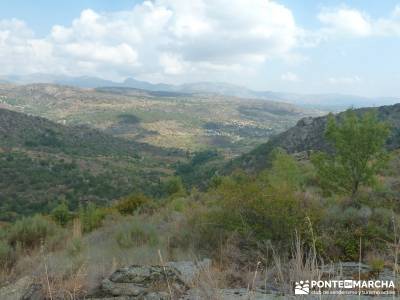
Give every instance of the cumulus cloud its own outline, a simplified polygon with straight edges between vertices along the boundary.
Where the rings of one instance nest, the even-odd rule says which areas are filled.
[[[253,0],[250,6],[247,0],[154,0],[137,4],[131,10],[108,13],[101,13],[89,9],[85,10],[68,26],[55,25],[46,37],[36,37],[24,22],[18,20],[0,21],[0,60],[3,74],[43,72],[73,75],[94,75],[112,79],[132,76],[151,79],[182,78],[188,75],[209,78],[228,71],[238,73],[257,67],[269,59],[289,57],[299,44],[303,31],[296,23],[290,10],[277,2],[265,0]]]
[[[323,25],[320,34],[326,37],[333,36],[367,37],[374,36],[400,36],[400,5],[397,5],[387,17],[374,19],[365,12],[345,6],[334,8],[325,8],[317,16],[319,20]]]
[[[341,34],[345,34],[361,36],[367,36],[371,34],[372,30],[372,25],[370,21],[368,16],[364,13],[357,10],[344,7],[345,8],[341,8],[332,10],[326,10],[322,12],[318,15],[318,19],[326,26],[324,30],[330,33]]]

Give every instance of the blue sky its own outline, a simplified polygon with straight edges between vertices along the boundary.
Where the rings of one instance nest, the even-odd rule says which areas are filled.
[[[150,2],[127,0],[112,1],[106,0],[61,1],[39,0],[35,1],[15,0],[0,3],[0,75],[42,73],[77,76],[86,75],[118,80],[130,77],[156,82],[180,83],[194,81],[225,81],[250,87],[255,89],[305,93],[346,93],[370,96],[400,96],[399,84],[400,80],[400,1],[360,1],[311,1],[283,0],[279,1],[257,0],[157,0]]]
[[[90,8],[96,11],[106,12],[124,10],[130,10],[136,3],[140,3],[142,1],[126,0],[119,0],[115,1],[105,0],[75,0],[65,1],[43,0],[37,0],[33,1],[29,0],[14,0],[12,1],[3,1],[0,4],[0,19],[4,19],[17,18],[26,21],[31,28],[39,35],[47,35],[51,29],[53,25],[57,24],[64,25],[69,25],[73,19],[79,16],[82,10]]]

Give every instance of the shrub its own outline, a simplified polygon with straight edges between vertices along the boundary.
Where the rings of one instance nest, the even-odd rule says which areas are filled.
[[[121,214],[125,215],[132,214],[137,210],[142,207],[150,203],[151,201],[149,198],[142,194],[138,194],[140,195],[132,195],[122,199],[120,202],[115,205],[115,207]]]
[[[30,249],[36,247],[41,243],[47,241],[45,240],[56,234],[59,229],[57,225],[47,218],[40,215],[36,215],[32,217],[27,217],[17,221],[9,228],[7,236],[8,241],[11,245],[15,247],[19,244],[23,249]]]
[[[158,237],[157,232],[153,225],[149,224],[142,224],[136,221],[131,224],[125,225],[116,235],[116,240],[118,244],[121,248],[128,248],[141,246],[145,244],[149,244],[150,246],[154,246],[158,244]]]
[[[5,268],[13,263],[13,257],[12,252],[13,254],[12,248],[6,241],[2,240],[0,240],[0,267]]]
[[[360,237],[362,244],[362,254],[372,251],[385,251],[387,248],[387,243],[393,242],[393,221],[397,222],[397,216],[390,210],[383,208],[378,208],[372,209],[366,205],[359,208],[353,207],[342,207],[334,204],[327,209],[327,214],[320,225],[320,231],[323,232],[323,239],[324,249],[326,249],[325,256],[330,259],[337,260],[353,261],[359,259],[359,249]]]
[[[186,207],[187,207],[188,202],[186,198],[181,197],[177,197],[177,198],[170,199],[172,200],[168,203],[168,208],[172,209],[174,211],[179,212],[183,212]]]
[[[82,227],[83,232],[90,232],[95,229],[102,225],[102,220],[103,220],[105,216],[105,214],[103,210],[99,208],[97,208],[95,204],[91,203],[90,203],[85,207],[81,207],[79,214],[79,217],[81,221]]]
[[[68,207],[65,202],[61,202],[52,212],[51,215],[54,221],[58,224],[62,226],[64,226],[68,223],[71,218],[71,213],[68,208]]]
[[[213,249],[235,232],[242,238],[242,245],[249,243],[250,245],[269,240],[278,246],[288,246],[295,231],[302,232],[305,227],[305,219],[309,209],[313,211],[314,207],[304,208],[295,187],[284,179],[275,178],[272,184],[265,182],[264,178],[254,178],[241,174],[224,178],[219,186],[204,196],[209,199],[206,204],[207,209],[199,209],[193,212],[189,210],[190,216],[189,225],[193,227],[194,233],[199,239],[199,247]]]
[[[286,153],[283,149],[276,149],[273,153],[273,158],[272,165],[271,169],[267,171],[266,175],[268,182],[270,186],[278,186],[285,185],[291,189],[296,190],[300,189],[304,181],[303,171],[300,167],[296,160],[290,155]]]
[[[83,244],[82,239],[78,238],[74,238],[70,240],[67,245],[66,250],[69,256],[74,257],[78,255],[82,250],[83,248]]]
[[[368,262],[371,268],[371,272],[375,275],[377,276],[384,270],[385,262],[382,258],[376,257],[375,257]]]
[[[171,195],[178,196],[178,195],[182,196],[186,194],[186,192],[182,182],[182,179],[179,177],[174,177],[170,179],[165,183],[165,189],[168,196],[173,196]]]

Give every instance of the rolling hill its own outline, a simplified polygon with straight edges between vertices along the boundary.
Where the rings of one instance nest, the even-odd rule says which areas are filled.
[[[260,143],[267,141],[270,136],[281,132],[292,126],[302,117],[320,115],[320,111],[303,109],[286,103],[254,99],[247,99],[213,94],[191,93],[185,93],[170,91],[150,91],[123,87],[93,88],[78,88],[48,84],[16,85],[0,85],[0,104],[9,109],[47,118],[56,122],[69,125],[85,125],[99,129],[118,137],[159,147],[176,148],[191,152],[212,148],[221,150],[225,156],[230,157],[239,155],[250,150]]]
[[[104,204],[125,195],[135,192],[140,192],[156,195],[162,192],[161,179],[172,173],[171,164],[183,158],[183,153],[173,149],[163,149],[114,137],[103,132],[85,127],[64,126],[39,117],[32,116],[0,108],[0,220],[12,220],[21,215],[27,215],[37,212],[48,212],[60,202],[66,200],[71,208],[75,209],[86,202],[90,201],[99,204]]]

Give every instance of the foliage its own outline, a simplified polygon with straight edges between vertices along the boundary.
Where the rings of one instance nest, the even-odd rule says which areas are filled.
[[[8,243],[14,247],[18,245],[25,249],[30,249],[38,246],[45,241],[50,237],[56,234],[59,229],[57,225],[47,218],[40,215],[36,215],[32,217],[27,217],[17,221],[8,229],[7,234]]]
[[[0,268],[4,268],[12,264],[13,260],[12,254],[13,252],[12,247],[6,241],[2,240],[0,240]]]
[[[152,200],[146,196],[142,194],[135,194],[124,198],[118,202],[115,206],[115,207],[121,214],[125,215],[132,214],[140,208],[144,206],[149,204]]]
[[[172,196],[176,196],[185,195],[186,193],[185,189],[183,185],[182,180],[180,177],[171,177],[165,184],[165,190],[167,195]]]
[[[62,201],[51,213],[51,215],[54,221],[58,224],[62,226],[65,226],[70,220],[72,216],[65,201]]]
[[[68,203],[68,208],[72,211],[77,211],[82,203],[90,201],[103,206],[111,201],[133,193],[140,193],[162,197],[165,193],[163,187],[159,182],[161,175],[156,172],[145,174],[135,168],[136,162],[127,159],[122,166],[119,159],[95,159],[87,158],[83,161],[80,157],[68,158],[55,156],[41,153],[40,157],[32,156],[28,153],[15,151],[5,152],[0,152],[0,189],[2,194],[0,204],[0,220],[13,221],[19,217],[33,215],[37,213],[47,214],[52,212],[58,204],[64,201]]]
[[[207,194],[205,202],[206,208],[197,208],[188,211],[192,214],[190,224],[193,228],[194,234],[199,240],[199,248],[207,245],[211,248],[215,248],[224,239],[234,233],[238,233],[243,240],[252,243],[258,243],[264,241],[271,241],[277,246],[288,246],[295,231],[304,232],[307,215],[314,220],[319,213],[319,206],[315,203],[308,202],[306,208],[300,195],[301,171],[296,161],[290,156],[281,151],[276,153],[272,169],[255,178],[243,173],[237,173],[229,177],[224,177],[218,186]]]
[[[146,223],[142,224],[135,220],[130,224],[125,225],[121,229],[116,235],[116,240],[118,244],[121,248],[125,248],[138,247],[147,244],[154,246],[158,244],[158,238],[156,229],[150,224]]]
[[[189,188],[195,186],[200,188],[204,190],[210,183],[217,173],[219,168],[224,161],[222,156],[218,152],[214,150],[205,150],[203,151],[197,152],[190,158],[189,162],[180,162],[176,164],[175,170],[175,174],[181,178],[186,188]]]
[[[287,185],[288,188],[292,190],[300,190],[304,180],[303,170],[301,170],[299,165],[293,157],[285,152],[283,149],[276,149],[273,153],[273,158],[272,165],[270,170],[266,171],[269,185],[274,186],[279,186],[283,184]]]
[[[341,193],[349,193],[354,197],[361,185],[369,186],[374,183],[376,173],[384,166],[387,160],[387,156],[383,148],[389,133],[388,125],[378,121],[376,115],[372,113],[366,113],[362,117],[358,117],[354,111],[348,110],[345,114],[343,120],[338,124],[332,114],[329,118],[326,131],[326,139],[331,143],[334,148],[334,154],[322,153],[318,153],[313,156],[312,160],[317,170],[319,180],[323,188],[329,191]]]
[[[103,219],[104,219],[105,215],[103,210],[99,208],[97,208],[95,204],[91,203],[84,207],[81,207],[79,213],[79,217],[81,221],[82,227],[83,232],[90,232],[97,228],[102,225],[101,224]]]
[[[390,229],[393,225],[393,221],[398,221],[396,216],[389,209],[383,208],[376,208],[372,209],[366,205],[359,208],[346,205],[339,205],[335,203],[328,208],[325,216],[320,225],[321,238],[324,250],[320,253],[326,257],[333,260],[352,261],[357,261],[359,258],[359,244],[361,238],[363,255],[369,252],[383,250],[387,247],[387,242],[393,240],[393,233]]]
[[[385,265],[385,261],[381,258],[374,258],[369,261],[369,265],[371,266],[371,269],[374,274],[379,275],[379,273],[383,271]]]
[[[83,243],[81,238],[73,238],[67,243],[66,250],[69,256],[74,257],[76,257],[82,251],[83,247]]]

